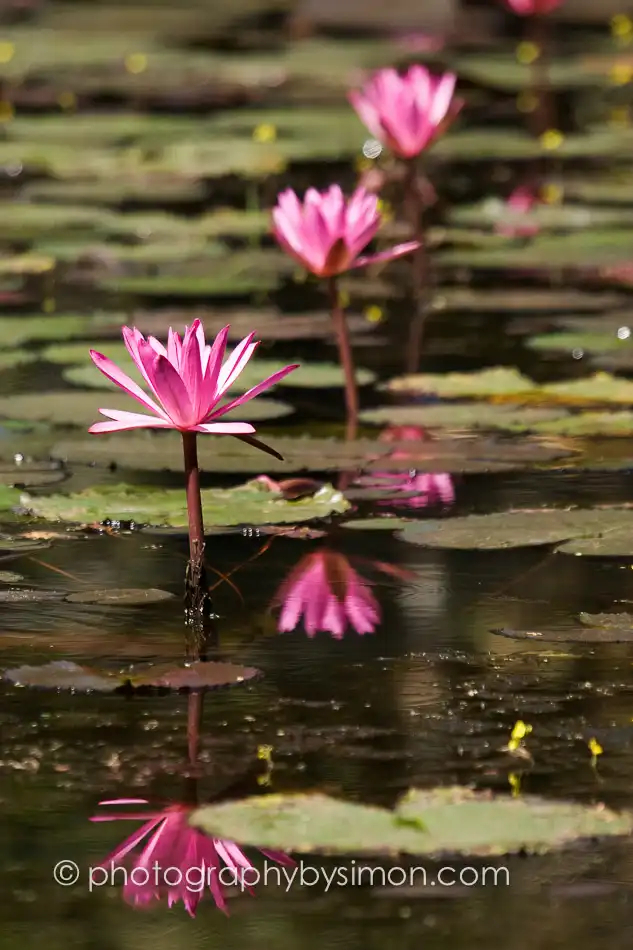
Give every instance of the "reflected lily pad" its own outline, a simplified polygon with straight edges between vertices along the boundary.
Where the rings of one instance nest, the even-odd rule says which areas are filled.
[[[533,392],[537,385],[512,367],[495,367],[468,373],[429,374],[417,374],[394,378],[378,388],[389,391],[433,394],[445,398],[505,396]]]
[[[431,548],[463,550],[498,550],[555,544],[574,539],[600,537],[615,532],[629,532],[633,538],[633,509],[621,508],[596,508],[592,509],[542,509],[500,512],[484,515],[472,515],[436,520],[415,521],[407,525],[399,534],[399,538],[410,543]]]
[[[179,489],[163,489],[133,485],[104,485],[91,487],[73,495],[54,495],[38,497],[22,495],[20,504],[30,513],[47,519],[81,523],[100,523],[107,519],[117,522],[184,528],[188,526],[185,492]],[[330,485],[324,485],[310,498],[288,501],[282,496],[255,480],[230,489],[206,489],[201,492],[205,526],[258,525],[301,522],[345,512],[350,506],[342,494]]]
[[[16,588],[14,589],[0,590],[0,603],[11,604],[27,604],[43,602],[62,601],[64,598],[64,592],[42,589]]]
[[[92,390],[72,390],[19,394],[6,397],[0,396],[0,416],[10,415],[14,419],[46,422],[61,426],[89,427],[93,423],[103,419],[98,411],[102,407],[118,410],[134,411],[136,407],[134,400],[114,388],[111,383],[109,393]],[[249,422],[281,418],[292,413],[292,407],[282,402],[272,399],[254,399],[248,409]],[[94,366],[72,368],[79,370],[94,371],[103,381],[105,391],[108,381]],[[227,414],[227,418],[237,418],[245,411],[240,407]],[[39,482],[29,481],[25,472],[25,478],[28,484],[44,483],[47,479],[42,477]],[[48,481],[60,480],[50,477]],[[0,481],[3,475],[0,467]]]
[[[257,675],[259,671],[254,668],[219,662],[195,663],[180,667],[168,666],[152,667],[139,671],[115,672],[94,670],[66,660],[56,661],[40,666],[24,666],[6,671],[3,678],[21,687],[33,687],[54,690],[70,690],[74,692],[110,692],[152,688],[174,690],[215,688],[241,684]]]
[[[365,439],[349,443],[341,440],[303,436],[274,438],[273,446],[283,457],[283,461],[267,456],[264,461],[260,453],[236,439],[200,439],[198,450],[201,468],[207,472],[261,473],[263,467],[268,473],[322,472],[359,468],[384,471],[408,471],[413,468],[429,472],[476,472],[517,470],[566,457],[574,452],[529,436],[514,442],[474,436],[426,442],[387,443]],[[178,439],[146,433],[113,437],[105,436],[57,443],[51,450],[52,457],[74,463],[94,464],[146,471],[182,471],[182,447]]]
[[[500,636],[515,640],[521,640],[586,644],[617,643],[633,643],[633,629],[628,628],[604,627],[574,627],[555,630],[515,630],[508,628],[495,629],[490,631]]]
[[[190,823],[211,836],[238,841],[242,844],[288,852],[357,855],[502,855],[520,852],[543,853],[579,840],[616,835],[628,835],[633,825],[633,817],[627,813],[617,814],[606,809],[526,797],[514,798],[458,787],[412,790],[391,810],[335,799],[319,794],[254,796],[248,799],[203,806],[190,815]]]
[[[72,603],[122,606],[126,607],[131,606],[150,605],[174,599],[175,595],[163,590],[152,588],[146,589],[104,589],[74,592],[65,597],[66,601]]]
[[[476,403],[469,404],[392,406],[386,406],[363,411],[360,415],[362,421],[382,425],[417,425],[427,428],[497,429],[513,432],[524,432],[535,430],[539,424],[567,417],[563,409],[518,408],[513,406]]]

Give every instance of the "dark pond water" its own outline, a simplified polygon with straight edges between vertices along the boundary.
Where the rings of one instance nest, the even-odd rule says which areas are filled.
[[[408,788],[451,784],[633,808],[633,672],[630,645],[503,639],[492,630],[558,631],[578,625],[577,614],[625,611],[633,601],[633,557],[575,558],[545,546],[498,551],[438,550],[405,543],[386,531],[351,530],[328,521],[317,526],[328,535],[307,540],[248,531],[210,537],[208,551],[219,618],[211,658],[256,667],[264,674],[250,683],[205,693],[197,751],[196,794],[200,802],[261,792],[315,791],[390,807]],[[245,19],[193,0],[182,5],[182,24],[160,3],[153,23],[140,2],[125,10],[102,2],[7,7],[0,56],[5,65],[3,99],[16,111],[0,144],[8,235],[0,243],[10,265],[2,286],[3,352],[28,354],[4,363],[0,396],[71,391],[63,361],[46,357],[42,341],[111,345],[116,335],[99,337],[91,313],[121,314],[118,324],[172,309],[182,324],[199,307],[217,313],[322,313],[326,305],[317,284],[297,282],[274,261],[273,280],[191,291],[182,287],[211,267],[213,238],[196,245],[193,221],[218,208],[265,210],[283,186],[353,184],[363,130],[343,134],[345,71],[391,61],[361,29],[343,39],[324,32],[315,48],[283,39],[283,4],[244,3]],[[428,885],[260,887],[255,897],[231,891],[227,918],[207,899],[194,919],[162,902],[140,912],[123,901],[120,887],[88,888],[88,873],[137,825],[89,822],[103,799],[144,798],[153,803],[188,800],[192,792],[187,694],[111,695],[18,688],[5,681],[0,689],[1,934],[7,947],[95,948],[152,947],[350,947],[513,948],[629,948],[633,934],[633,866],[629,841],[487,862],[508,869],[508,885],[435,887],[436,862],[427,862]],[[81,534],[5,512],[0,531],[53,531],[51,545],[1,561],[0,567],[22,577],[1,585],[63,594],[100,588],[157,588],[175,595],[163,603],[124,607],[38,599],[1,605],[0,668],[64,660],[115,672],[133,664],[181,662],[185,636],[181,599],[187,548],[185,537],[98,529]],[[528,270],[438,260],[436,307],[429,321],[421,369],[435,374],[511,365],[539,383],[581,377],[597,368],[586,353],[530,350],[525,337],[554,328],[560,315],[626,322],[631,310],[626,286],[588,279],[591,221],[579,268],[542,260]],[[416,519],[555,507],[633,504],[628,438],[579,445],[594,467],[550,464],[521,471],[453,474],[455,501],[449,508],[359,504],[361,517],[395,514]],[[372,583],[382,617],[373,634],[278,633],[274,595],[300,559],[328,545]],[[406,265],[350,283],[351,310],[380,307],[382,320],[356,348],[358,363],[384,381],[402,373],[410,314]],[[528,153],[507,161],[465,145],[429,166],[441,199],[430,224],[441,229],[452,209],[508,192],[526,179]],[[571,184],[625,184],[615,198],[586,207],[633,206],[625,127],[619,148],[587,147],[586,158],[551,162],[546,174]],[[268,439],[305,433],[342,437],[341,391],[296,388],[278,395],[293,408],[287,419],[261,423]],[[0,436],[3,463],[18,454],[44,460],[58,441],[83,438],[83,431],[44,413],[22,415],[8,407]],[[466,130],[520,133],[513,88],[466,75]],[[562,128],[574,135],[629,101],[586,83],[579,94],[576,79],[561,83]],[[181,475],[70,464],[62,492],[121,482],[179,488]],[[261,171],[259,157],[237,155],[238,140],[252,148],[253,108],[264,124],[278,120],[292,143],[276,171]],[[260,355],[278,361],[333,361],[336,353],[326,332],[319,339],[277,338],[267,332]],[[574,23],[558,29],[562,52],[571,59],[583,46],[612,59],[619,48],[605,28]],[[55,321],[69,314],[85,319],[85,326],[12,341],[17,317]],[[221,230],[221,267],[249,249],[249,236],[234,223]],[[512,54],[517,30],[503,21],[484,30],[480,47]],[[503,749],[517,720],[530,724],[530,761],[511,758]],[[300,123],[329,106],[338,109],[334,130],[303,141]],[[84,877],[71,887],[55,884],[52,871],[62,859],[77,863]],[[599,264],[623,264],[633,232],[620,221],[614,255]],[[256,472],[205,475],[209,487],[237,485]],[[182,132],[189,152],[168,123],[177,116],[200,124]],[[363,407],[385,405],[385,394],[366,386]],[[151,286],[166,271],[182,280],[175,289]],[[134,295],[125,279],[146,277],[150,290]],[[273,245],[254,225],[254,254]],[[450,304],[451,294],[473,287],[471,303]],[[124,249],[148,245],[147,257],[135,262]],[[15,263],[23,255],[48,259],[46,267]],[[588,744],[593,738],[604,750],[594,768]],[[257,756],[262,746],[271,746],[272,771]],[[104,132],[98,117],[116,116],[114,132]],[[461,34],[446,64],[469,44]],[[200,56],[219,56],[210,74]],[[314,475],[337,483],[336,470]],[[166,121],[157,132],[143,120]]]

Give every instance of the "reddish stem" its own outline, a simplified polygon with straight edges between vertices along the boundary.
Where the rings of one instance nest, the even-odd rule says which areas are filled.
[[[331,314],[338,346],[339,356],[344,373],[346,410],[347,414],[346,423],[346,440],[354,440],[357,434],[359,405],[353,357],[345,315],[341,306],[336,277],[329,277],[328,282],[328,289],[330,298]]]
[[[204,564],[204,529],[200,485],[200,476],[197,451],[197,434],[193,432],[182,432],[189,531],[190,556],[187,568],[185,602],[188,619],[198,627],[212,613]]]
[[[424,205],[419,185],[415,158],[407,161],[407,170],[405,180],[405,210],[410,221],[413,240],[419,241],[419,246],[412,256],[413,291],[415,303],[415,311],[410,328],[408,345],[405,362],[405,371],[412,374],[418,371],[424,333],[424,327],[428,311],[430,284],[430,265],[423,219]]]

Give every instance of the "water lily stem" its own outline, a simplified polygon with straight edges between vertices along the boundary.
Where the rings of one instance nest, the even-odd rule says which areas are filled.
[[[354,363],[347,324],[344,312],[341,305],[337,282],[335,277],[329,277],[328,284],[332,319],[337,340],[340,361],[344,372],[346,410],[347,414],[346,423],[346,440],[354,440],[357,434],[359,405]]]
[[[528,39],[534,46],[537,54],[532,64],[531,91],[534,98],[534,109],[532,113],[534,134],[538,139],[549,130],[556,128],[556,122],[549,76],[550,25],[547,16],[537,14],[527,18]]]
[[[407,161],[405,181],[405,209],[411,225],[412,239],[419,241],[419,246],[412,256],[413,291],[415,303],[415,310],[410,327],[408,344],[405,361],[405,372],[414,373],[418,370],[424,334],[424,327],[429,308],[430,292],[430,266],[423,218],[424,204],[415,157]]]
[[[190,557],[187,567],[185,587],[185,607],[187,618],[193,625],[202,630],[205,620],[211,616],[212,611],[204,561],[204,529],[197,448],[197,436],[195,432],[182,432],[183,442],[189,534]]]

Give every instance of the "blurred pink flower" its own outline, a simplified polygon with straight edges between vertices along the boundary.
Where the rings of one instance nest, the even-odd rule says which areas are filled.
[[[334,185],[323,193],[309,187],[302,204],[294,190],[289,189],[279,194],[277,206],[273,210],[273,233],[281,247],[310,271],[320,277],[331,277],[351,269],[382,261],[388,261],[417,249],[419,241],[407,242],[375,255],[359,257],[360,253],[375,236],[382,222],[377,196],[359,187],[347,202],[338,184]]]
[[[455,500],[455,492],[451,476],[447,473],[401,473],[375,472],[366,479],[362,479],[362,484],[367,487],[385,488],[391,492],[401,491],[405,493],[416,492],[415,496],[399,499],[391,499],[377,502],[381,505],[399,506],[413,508],[420,508],[438,504],[451,505]],[[406,457],[405,453],[395,453],[394,458],[400,456]],[[384,484],[379,484],[381,479]]]
[[[453,119],[463,104],[461,100],[453,99],[456,80],[455,74],[447,73],[438,78],[421,65],[414,65],[403,76],[392,68],[381,69],[369,80],[363,88],[349,93],[349,100],[370,133],[378,139],[396,155],[402,158],[411,158],[421,153],[435,140]]]
[[[95,822],[126,820],[144,821],[143,825],[112,852],[99,866],[116,883],[115,868],[125,868],[127,872],[124,879],[123,896],[127,903],[145,908],[152,903],[166,899],[169,907],[181,901],[191,917],[195,917],[198,904],[209,892],[219,909],[227,913],[223,890],[222,870],[230,869],[230,883],[236,883],[252,892],[251,886],[258,878],[249,877],[246,872],[254,867],[238,846],[233,842],[210,837],[189,825],[188,818],[191,808],[183,805],[171,805],[159,810],[124,814],[120,813],[96,815],[91,820]],[[284,853],[259,849],[264,856],[278,864],[294,866],[295,862]],[[118,799],[100,802],[103,806],[141,804],[149,804],[145,799]],[[139,854],[134,854],[135,849],[142,844]]]
[[[287,366],[239,396],[218,407],[218,403],[234,383],[256,350],[258,343],[253,343],[254,333],[250,334],[236,346],[226,362],[222,366],[229,329],[228,325],[221,330],[212,345],[207,344],[201,322],[197,318],[184,332],[183,339],[170,328],[166,347],[151,335],[146,338],[136,329],[122,328],[125,345],[154,399],[108,358],[92,349],[89,353],[99,371],[154,415],[100,408],[100,412],[111,421],[95,423],[89,430],[92,434],[141,428],[175,429],[181,431],[243,436],[256,432],[250,423],[218,421],[221,417],[268,389],[296,368],[298,364]]]
[[[415,425],[405,425],[401,426],[389,426],[380,432],[379,441],[384,442],[417,441],[426,440],[427,436],[426,432],[423,427]]]
[[[320,631],[329,631],[336,639],[341,639],[349,625],[359,634],[372,633],[380,621],[381,611],[368,582],[353,569],[345,555],[325,549],[307,555],[296,565],[279,589],[274,602],[282,605],[278,626],[279,632],[289,632],[297,627],[302,617],[306,632],[311,637]]]
[[[504,212],[508,212],[513,216],[517,216],[517,223],[498,223],[495,227],[496,233],[509,237],[531,237],[538,233],[540,229],[539,225],[533,222],[520,224],[520,216],[529,212],[536,205],[541,202],[532,188],[525,186],[519,186],[514,190],[505,203]]]
[[[562,4],[565,0],[503,0],[506,6],[519,16],[527,16],[547,14]]]

